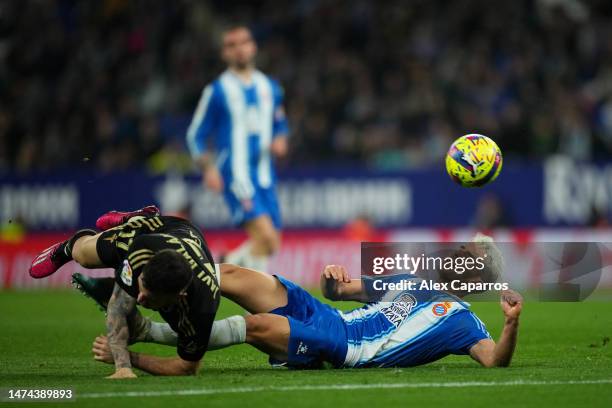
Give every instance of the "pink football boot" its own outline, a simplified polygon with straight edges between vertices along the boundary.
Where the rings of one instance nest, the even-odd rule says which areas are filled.
[[[29,273],[33,278],[38,279],[46,277],[56,272],[61,267],[71,259],[63,254],[63,242],[59,242],[44,250],[36,257],[34,259],[29,269]]]
[[[155,216],[160,215],[160,211],[155,205],[150,205],[138,210],[130,212],[110,211],[99,217],[96,222],[96,227],[100,230],[104,231],[122,224],[128,221],[131,217],[138,216]]]

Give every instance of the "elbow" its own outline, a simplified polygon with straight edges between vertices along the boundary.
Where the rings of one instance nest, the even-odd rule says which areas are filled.
[[[324,285],[323,284],[322,291],[323,297],[327,299],[332,301],[336,301],[341,300],[341,296],[337,290],[331,290]]]
[[[198,371],[197,369],[186,369],[182,371],[181,376],[193,376],[197,375]]]
[[[322,276],[320,286],[323,297],[329,300],[334,301],[342,300],[342,295],[340,287],[335,281],[329,280]]]
[[[337,292],[333,292],[333,293],[328,294],[328,296],[326,296],[326,298],[332,301],[338,301],[342,300],[342,296]]]
[[[182,360],[181,363],[178,375],[183,376],[194,376],[198,374],[200,364],[199,362],[195,362]]]
[[[497,367],[496,363],[493,361],[484,361],[480,364],[485,368],[492,368]]]
[[[498,360],[494,358],[492,358],[481,361],[481,365],[486,368],[502,368],[509,367],[510,363],[510,361]]]

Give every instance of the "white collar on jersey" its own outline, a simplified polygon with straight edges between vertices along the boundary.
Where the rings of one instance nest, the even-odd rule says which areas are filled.
[[[246,81],[241,77],[235,73],[235,72],[228,68],[224,73],[226,75],[230,76],[240,83],[242,86],[249,87],[254,86],[256,82],[256,77],[263,74],[258,70],[254,68],[251,72],[250,80]]]

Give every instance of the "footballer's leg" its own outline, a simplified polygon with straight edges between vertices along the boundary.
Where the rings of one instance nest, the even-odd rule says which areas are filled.
[[[246,333],[245,342],[253,346],[277,360],[283,361],[287,361],[288,350],[290,334],[290,325],[287,317],[268,313],[262,313],[244,317],[246,325]]]
[[[250,253],[248,254],[249,266],[257,270],[266,271],[269,257],[273,255],[278,249],[280,245],[280,235],[269,215],[264,214],[250,220],[245,223],[244,227],[249,237],[250,247]]]
[[[94,278],[77,272],[72,274],[71,282],[73,287],[86,296],[94,300],[102,311],[106,312],[107,306],[114,289],[115,281],[114,277],[108,277]]]
[[[85,267],[94,267],[101,266],[99,258],[95,249],[95,244],[93,244],[93,252],[91,252],[92,242],[97,241],[98,233],[93,230],[85,229],[77,232],[69,239],[65,241],[57,243],[43,251],[33,260],[29,270],[30,275],[34,278],[43,278],[56,272],[61,266],[74,259],[75,255],[86,264]],[[73,251],[78,242],[77,253],[73,253]]]
[[[220,283],[222,295],[238,304],[253,314],[269,312],[277,308],[285,306],[288,301],[287,290],[281,282],[273,276],[261,272],[231,264],[221,264],[220,267],[221,276]]]
[[[101,233],[94,235],[82,237],[75,241],[72,247],[72,259],[84,267],[91,269],[103,267],[105,266],[98,254],[97,245],[98,241],[103,233]]]
[[[79,231],[69,239],[55,244],[40,253],[33,261],[29,270],[30,275],[34,278],[43,278],[54,273],[62,266],[72,260],[87,268],[96,268],[108,266],[108,262],[104,263],[99,255],[99,250],[98,246],[99,238],[104,234],[90,229],[85,229]],[[124,222],[135,216],[154,216],[159,214],[159,210],[154,206],[148,206],[136,211],[128,212],[124,212],[112,211],[101,216],[97,222],[97,226],[104,230],[113,227],[122,228],[118,226]],[[109,253],[107,259],[115,261],[114,248],[110,248],[105,251]],[[117,235],[105,237],[109,240],[109,245],[102,246],[102,249],[111,245],[117,239]]]
[[[105,231],[101,233],[88,229],[81,230],[69,239],[63,242],[57,243],[43,251],[33,260],[29,272],[33,278],[42,278],[52,274],[69,261],[74,260],[84,267],[89,268],[97,268],[116,265],[120,258],[117,254],[122,236],[126,239],[134,235],[129,235],[128,231],[122,232],[126,227],[121,224],[136,216],[142,216],[146,217],[159,215],[159,210],[154,206],[149,206],[132,212],[124,212],[112,211],[101,216],[97,221],[96,225]],[[104,241],[101,246],[101,239]],[[109,230],[112,226],[114,230]]]
[[[105,231],[120,225],[126,222],[131,218],[137,216],[152,217],[161,215],[160,210],[154,205],[149,205],[138,210],[125,212],[113,210],[106,213],[99,217],[96,222],[96,227],[100,230]]]
[[[251,345],[279,361],[287,361],[290,332],[290,325],[287,317],[268,313],[262,313],[245,316],[233,316],[214,322],[209,341],[208,350],[215,350],[238,344],[246,343]],[[167,323],[149,322],[147,327],[140,331],[141,335],[134,340],[173,346],[177,345],[177,335]]]
[[[277,251],[280,245],[280,231],[281,224],[278,203],[273,188],[267,189],[257,188],[254,195],[250,201],[249,209],[245,210],[244,203],[230,193],[226,193],[226,200],[233,218],[241,222],[249,238],[241,245],[226,255],[227,262],[244,266],[259,271],[267,272],[269,258]]]

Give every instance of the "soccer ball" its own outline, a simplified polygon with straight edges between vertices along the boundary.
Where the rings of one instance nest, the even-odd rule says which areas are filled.
[[[452,180],[464,187],[480,187],[495,180],[501,171],[502,165],[502,156],[501,151],[495,142],[491,139],[485,136],[478,134],[469,134],[461,137],[454,141],[449,150],[446,156],[446,168],[448,173]]]

